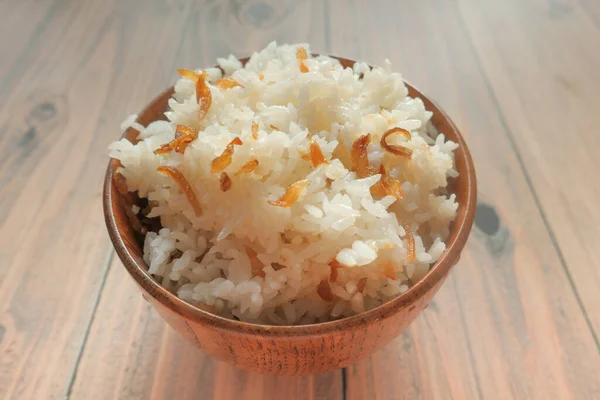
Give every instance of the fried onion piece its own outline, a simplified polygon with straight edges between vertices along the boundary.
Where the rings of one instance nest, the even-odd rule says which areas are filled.
[[[385,190],[387,194],[395,197],[400,200],[404,198],[404,192],[400,181],[385,174],[384,179],[384,184]]]
[[[197,138],[199,132],[195,129],[184,125],[177,125],[176,132],[176,137],[178,141],[173,149],[177,152],[183,154],[185,150],[190,143]]]
[[[161,155],[169,153],[173,150],[171,147],[171,142],[164,144],[162,144],[158,149],[154,150],[154,154],[159,155]]]
[[[223,78],[216,81],[215,81],[214,85],[222,89],[230,89],[236,87],[242,87],[242,85],[233,79],[231,78]]]
[[[194,128],[184,125],[177,125],[176,127],[176,131],[175,136],[177,137],[182,135],[186,135],[191,136],[195,138],[198,136],[198,132],[199,131]]]
[[[329,302],[333,301],[334,297],[333,292],[332,294],[331,288],[328,281],[326,280],[322,280],[324,281],[321,281],[317,289],[317,293],[322,300]]]
[[[303,190],[311,183],[307,180],[302,180],[292,184],[286,189],[285,193],[281,196],[279,200],[273,201],[267,201],[271,205],[285,208],[289,207],[296,202]]]
[[[206,79],[204,73],[199,75],[198,79],[196,83],[196,98],[199,105],[198,114],[198,118],[201,122],[208,112],[212,102],[212,98],[210,89],[206,83]]]
[[[357,292],[361,293],[362,294],[365,288],[367,282],[367,278],[365,277],[359,280],[357,284]]]
[[[197,138],[198,132],[196,129],[182,125],[177,125],[175,135],[175,139],[166,144],[161,145],[159,148],[154,151],[154,154],[160,155],[169,153],[174,150],[179,153],[184,153],[186,148],[193,140]]]
[[[340,263],[335,259],[329,263],[330,269],[330,276],[329,281],[334,283],[337,279],[338,275],[338,269],[343,267],[344,266]]]
[[[355,141],[352,146],[351,159],[352,166],[352,170],[356,172],[358,178],[364,178],[373,175],[374,173],[373,167],[370,166],[369,161],[367,155],[367,148],[370,141],[370,134],[362,136]]]
[[[265,277],[265,273],[263,270],[264,266],[260,260],[258,259],[257,254],[253,249],[247,246],[245,246],[245,250],[248,257],[249,257],[252,271],[253,275],[263,277]]]
[[[274,263],[271,263],[271,266],[275,272],[276,271],[283,269],[288,267],[287,266],[276,262],[272,262]]]
[[[372,195],[380,196],[384,196],[389,195],[393,196],[400,200],[404,197],[404,193],[400,181],[386,174],[383,164],[381,164],[379,172],[381,176],[380,180],[376,184],[371,187],[371,191]]]
[[[382,271],[382,279],[384,278],[388,278],[394,280],[398,279],[397,278],[396,273],[394,269],[393,264],[389,262],[386,263],[380,266],[380,267]]]
[[[415,251],[415,242],[414,237],[412,233],[410,224],[408,222],[404,222],[403,225],[404,228],[406,233],[407,247],[407,257],[406,264],[411,263],[415,260],[416,256]]]
[[[184,193],[195,212],[198,217],[202,215],[202,211],[201,207],[193,190],[190,184],[183,175],[176,167],[166,166],[159,166],[156,171],[168,176],[176,182]]]
[[[325,159],[323,154],[319,145],[314,137],[310,137],[310,160],[314,168],[322,164],[328,164],[328,161]]]
[[[306,50],[302,47],[297,48],[296,56],[297,58],[300,63],[300,71],[303,73],[310,72],[304,63],[304,61],[309,58],[308,57]]]
[[[197,83],[199,78],[199,77],[203,77],[205,80],[209,80],[209,75],[206,71],[202,71],[199,73],[195,71],[187,69],[178,69],[177,71],[182,78],[191,80],[192,82]]]
[[[190,80],[195,83],[197,83],[199,78],[199,74],[192,70],[186,69],[178,69],[177,71],[182,78]]]
[[[258,138],[258,132],[259,126],[257,122],[255,121],[252,122],[251,131],[252,136],[256,141]]]
[[[228,191],[231,187],[232,183],[231,180],[226,172],[222,172],[220,178],[220,190],[224,192]]]
[[[264,80],[264,73],[262,72],[259,73],[259,78],[261,81]]]
[[[383,165],[384,164],[381,164],[379,172],[381,176],[380,180],[374,185],[370,188],[370,193],[371,191],[372,196],[386,196],[387,194],[386,188],[384,184],[384,179],[385,169]]]
[[[234,144],[239,146],[243,144],[240,138],[237,137],[231,141],[221,155],[217,157],[212,161],[211,166],[211,173],[219,172],[223,170],[230,165],[232,160],[232,156],[234,152]]]
[[[174,148],[175,152],[183,154],[188,145],[195,139],[191,136],[184,135],[177,139],[176,138],[177,142]]]
[[[259,164],[259,160],[254,159],[247,162],[234,174],[237,176],[244,173],[249,173],[253,171]]]
[[[179,153],[184,153],[185,149],[190,142],[194,140],[192,136],[184,135],[174,139],[168,143],[162,145],[154,151],[154,154],[159,155],[167,154],[174,150]]]
[[[382,137],[380,142],[380,146],[385,150],[395,155],[399,155],[410,159],[412,154],[412,150],[403,146],[397,145],[391,145],[387,143],[387,137],[393,134],[401,134],[410,141],[411,135],[407,130],[398,127],[387,130]]]

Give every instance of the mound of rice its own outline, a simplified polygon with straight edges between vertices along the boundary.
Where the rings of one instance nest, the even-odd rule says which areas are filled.
[[[391,72],[390,62],[371,70],[363,62],[345,70],[337,60],[324,56],[304,58],[304,51],[310,55],[309,45],[270,45],[253,55],[245,67],[233,56],[218,60],[219,67],[196,71],[195,78],[184,71],[169,102],[168,121],[156,121],[143,128],[131,116],[121,127],[138,129],[140,142],[133,144],[124,139],[110,145],[110,155],[121,162],[120,174],[124,177],[128,190],[149,201],[146,208],[131,207],[140,219],[160,218],[160,230],[145,234],[144,257],[154,278],[185,301],[225,317],[263,324],[309,324],[341,318],[369,310],[402,293],[423,276],[444,251],[450,224],[458,210],[454,194],[447,193],[447,179],[455,176],[453,152],[457,145],[436,132],[429,122],[431,115],[420,99],[410,98],[400,74]],[[368,170],[357,171],[356,145],[370,133],[363,161],[368,160]],[[394,127],[409,133],[387,137],[390,147],[401,148],[410,155],[397,154],[382,147],[382,135]],[[168,144],[184,135],[177,126],[186,126],[191,140],[179,149],[170,149]],[[385,176],[400,187],[395,192],[375,190]],[[172,173],[177,171],[189,185],[188,192]],[[197,80],[206,80],[203,93],[211,99],[199,95]]]

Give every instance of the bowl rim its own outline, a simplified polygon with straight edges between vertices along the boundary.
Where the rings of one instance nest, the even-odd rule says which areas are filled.
[[[459,130],[447,114],[432,100],[411,84],[405,81],[412,97],[419,97],[424,101],[427,110],[446,122],[455,135],[455,141],[459,145],[454,155],[461,154],[464,161],[461,168],[456,166],[467,190],[466,203],[460,204],[449,237],[446,242],[447,247],[436,263],[432,265],[427,273],[404,293],[372,309],[356,315],[336,320],[306,325],[269,325],[252,323],[225,318],[208,312],[180,298],[163,287],[147,272],[147,264],[131,253],[126,245],[122,234],[116,221],[113,206],[113,196],[118,196],[113,190],[113,177],[120,162],[112,157],[109,161],[104,180],[103,205],[105,220],[109,235],[116,252],[129,273],[143,292],[150,294],[154,300],[188,320],[222,330],[233,331],[244,334],[277,337],[304,336],[321,335],[335,331],[342,331],[381,320],[390,316],[407,305],[413,304],[444,278],[447,273],[458,260],[468,238],[475,216],[477,189],[475,170],[469,150]],[[150,102],[138,116],[142,116],[166,96],[170,97],[173,92],[172,86]],[[330,56],[352,65],[355,61],[339,57]],[[121,139],[125,138],[132,132],[130,127],[122,134]],[[241,58],[242,63],[248,59]]]

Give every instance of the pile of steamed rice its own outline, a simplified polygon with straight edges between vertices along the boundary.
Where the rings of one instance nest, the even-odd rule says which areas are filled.
[[[447,179],[455,176],[453,151],[458,146],[436,132],[429,121],[431,114],[419,98],[410,98],[400,74],[391,72],[390,62],[371,70],[363,62],[345,70],[337,60],[324,56],[304,58],[301,54],[310,52],[308,45],[270,45],[252,56],[244,68],[234,56],[218,60],[219,68],[209,68],[178,80],[166,114],[168,121],[156,121],[143,128],[131,116],[122,126],[140,131],[136,145],[124,139],[110,145],[110,155],[121,162],[120,174],[125,178],[127,189],[149,200],[148,218],[160,217],[161,230],[145,234],[143,253],[150,272],[162,285],[186,301],[221,316],[249,322],[269,324],[309,324],[337,319],[369,310],[402,293],[426,274],[432,264],[442,255],[457,208],[455,195],[447,192]],[[358,171],[353,147],[369,133],[365,156],[370,172]],[[177,151],[169,151],[169,143],[180,136],[179,125],[194,133],[193,140]],[[381,137],[393,127],[409,134],[388,136],[387,142],[410,153],[399,155],[382,148]],[[387,177],[401,186],[395,193],[375,191],[385,169]],[[165,173],[165,166],[175,170],[189,183],[196,204],[172,175]],[[196,80],[205,79],[210,101],[198,94]],[[215,162],[224,158],[229,159],[215,169]],[[296,193],[286,193],[296,181]],[[133,213],[143,213],[134,205]]]

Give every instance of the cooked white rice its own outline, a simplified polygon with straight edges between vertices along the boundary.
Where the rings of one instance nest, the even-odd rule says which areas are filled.
[[[400,74],[392,72],[389,61],[371,71],[363,62],[345,70],[336,59],[321,56],[303,61],[309,72],[301,73],[296,54],[298,45],[270,45],[252,56],[244,68],[234,56],[218,60],[219,67],[242,86],[224,90],[209,83],[213,102],[205,118],[200,123],[194,83],[186,78],[178,80],[166,115],[169,121],[156,121],[144,128],[129,117],[121,128],[134,127],[140,131],[137,145],[124,139],[110,145],[110,156],[121,160],[120,173],[125,177],[128,189],[149,200],[151,210],[148,217],[160,217],[162,230],[145,235],[144,258],[153,276],[182,299],[229,318],[264,324],[311,324],[353,315],[373,308],[402,293],[423,276],[444,251],[450,224],[458,210],[455,195],[446,193],[447,179],[455,176],[453,150],[458,146],[433,130],[429,121],[431,115],[419,98],[410,98]],[[353,141],[370,132],[369,163],[378,169],[382,162],[390,175],[401,180],[405,196],[399,201],[394,196],[373,197],[370,191],[380,174],[358,180],[349,160]],[[154,154],[154,150],[174,139],[176,124],[188,125],[201,131],[184,153]],[[244,143],[235,147],[231,164],[224,170],[231,177],[231,190],[220,191],[220,173],[211,173],[211,163],[236,136]],[[198,218],[184,193],[172,179],[156,171],[160,165],[177,167],[191,184],[204,213]],[[398,126],[411,132],[411,140],[391,135],[388,141],[413,149],[411,160],[385,152],[378,144],[385,130]],[[275,207],[267,201],[279,199],[291,183],[306,179],[311,183],[290,208]],[[309,151],[309,134],[315,137],[328,163],[314,167],[301,156]],[[326,301],[316,292],[321,281],[329,281],[333,259],[346,266],[338,269],[337,280],[329,283],[334,300]],[[415,240],[415,261],[407,264],[407,240],[403,222],[409,222]],[[252,248],[264,266],[264,276],[254,276],[246,248]],[[253,158],[260,162],[253,172],[236,176],[235,172]],[[382,265],[391,264],[398,279],[384,277]],[[209,68],[210,83],[221,77],[221,69]],[[258,139],[252,138],[251,127],[254,120],[259,124]],[[357,288],[362,278],[368,278],[361,294]]]

